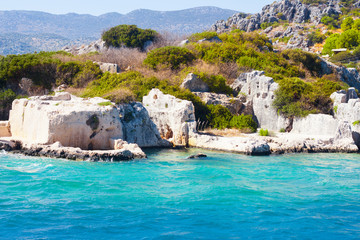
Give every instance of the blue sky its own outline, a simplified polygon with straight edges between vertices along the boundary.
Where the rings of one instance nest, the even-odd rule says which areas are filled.
[[[175,1],[169,0],[126,0],[124,1],[114,0],[40,0],[0,0],[0,10],[30,10],[43,11],[58,14],[62,14],[71,12],[80,13],[85,13],[95,15],[100,15],[104,13],[111,12],[127,13],[138,8],[164,11],[185,9],[200,6],[215,6],[223,8],[236,10],[249,13],[255,13],[260,11],[262,7],[275,1],[273,0],[196,0],[179,0]]]

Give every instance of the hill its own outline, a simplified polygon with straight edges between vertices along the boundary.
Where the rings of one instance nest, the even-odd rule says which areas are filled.
[[[50,48],[52,51],[80,40],[84,43],[99,39],[100,36],[103,31],[120,24],[135,24],[142,28],[150,28],[159,31],[165,31],[181,35],[204,31],[210,28],[212,23],[219,19],[226,19],[235,13],[236,11],[212,7],[199,7],[184,10],[174,11],[156,11],[141,9],[133,11],[127,14],[113,13],[109,13],[98,16],[83,14],[77,14],[73,13],[58,15],[43,12],[31,11],[0,11],[0,37],[1,45],[0,54],[13,54],[45,50],[49,50],[48,45],[60,46]],[[34,44],[27,41],[35,35],[39,44]]]

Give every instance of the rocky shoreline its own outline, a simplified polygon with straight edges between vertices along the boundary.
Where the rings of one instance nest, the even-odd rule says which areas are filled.
[[[256,120],[259,127],[270,130],[271,136],[260,136],[256,133],[248,134],[238,134],[232,137],[216,136],[199,131],[192,102],[179,99],[171,95],[165,94],[158,89],[152,89],[142,102],[136,102],[118,105],[102,98],[80,98],[65,92],[58,92],[53,96],[38,96],[25,99],[18,99],[13,102],[9,120],[0,123],[0,150],[32,156],[58,158],[80,161],[124,161],[147,158],[141,148],[168,148],[189,147],[239,153],[249,155],[262,155],[296,153],[358,153],[360,145],[360,113],[360,101],[354,87],[331,94],[334,105],[334,115],[324,114],[311,114],[303,118],[288,119],[278,114],[272,106],[275,92],[279,85],[269,77],[265,76],[263,72],[255,71],[249,73],[241,74],[231,87],[241,95],[231,102],[226,95],[199,91],[197,95],[214,104],[219,104],[231,109],[233,114],[251,114]],[[189,85],[195,93],[203,83],[193,75],[185,80],[190,81]]]

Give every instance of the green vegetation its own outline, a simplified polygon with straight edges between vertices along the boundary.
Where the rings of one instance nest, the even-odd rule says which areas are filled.
[[[269,131],[266,129],[260,129],[259,134],[261,136],[269,136]]]
[[[355,121],[352,123],[354,127],[355,126],[360,124],[360,120],[356,120],[358,121]]]
[[[326,36],[325,35],[320,33],[320,31],[314,31],[307,35],[309,42],[310,40],[311,45],[313,45],[317,43],[322,43],[326,38]]]
[[[173,70],[178,69],[179,69],[181,65],[187,65],[191,63],[195,58],[195,56],[188,49],[180,47],[166,46],[168,47],[163,47],[155,49],[149,52],[145,60],[144,59],[144,64],[154,69],[163,68],[169,68]]]
[[[113,105],[110,101],[107,101],[103,102],[97,104],[100,106],[109,106]]]
[[[307,83],[297,78],[290,78],[279,81],[280,87],[275,93],[276,97],[272,105],[279,110],[277,111],[287,117],[303,117],[311,113],[319,113],[332,114],[332,102],[329,96],[334,92],[347,87],[344,83],[341,83],[324,78],[318,79],[315,82]]]
[[[354,21],[352,17],[347,17],[343,22],[341,26],[343,33],[339,34],[333,34],[328,38],[326,40],[323,50],[323,54],[327,54],[331,55],[333,54],[331,50],[333,49],[342,48],[347,48],[348,50],[352,50],[359,46],[360,44],[360,19],[358,19]]]
[[[206,32],[197,33],[193,34],[188,38],[189,42],[196,42],[200,40],[205,39],[209,40],[213,38],[218,36],[219,35],[215,32],[210,32],[204,31]]]
[[[156,31],[148,29],[141,29],[134,25],[119,25],[112,28],[102,34],[102,39],[104,40],[107,47],[112,47],[119,48],[123,46],[131,48],[138,48],[144,51],[144,46],[146,42],[150,41],[154,41],[156,39],[157,35]]]
[[[248,132],[255,132],[257,127],[257,123],[253,120],[251,116],[247,115],[243,115],[233,116],[228,109],[220,105],[209,105],[208,107],[210,111],[207,116],[207,119],[210,120],[210,126],[214,128],[221,129],[230,128],[234,128]]]

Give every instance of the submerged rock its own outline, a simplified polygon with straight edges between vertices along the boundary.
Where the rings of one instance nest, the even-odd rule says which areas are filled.
[[[197,153],[199,154],[192,155],[186,158],[189,159],[202,158],[206,158],[207,156],[208,155],[201,153]]]

